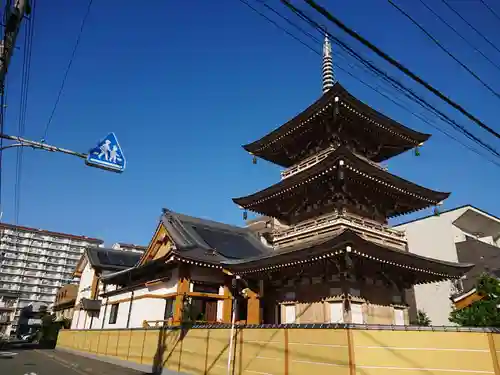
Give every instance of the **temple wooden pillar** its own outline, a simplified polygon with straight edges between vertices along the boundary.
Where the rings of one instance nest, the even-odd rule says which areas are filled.
[[[173,317],[172,321],[175,325],[182,323],[183,318],[184,306],[184,300],[190,290],[190,273],[189,266],[185,264],[180,264],[178,268],[179,275],[177,287],[177,294],[175,298],[175,305]]]
[[[231,278],[229,277],[225,277],[224,282],[224,298],[223,302],[222,321],[223,323],[230,324],[232,319],[232,315],[233,297],[231,289]]]
[[[247,324],[261,324],[260,311],[260,299],[258,294],[251,290],[247,288]]]

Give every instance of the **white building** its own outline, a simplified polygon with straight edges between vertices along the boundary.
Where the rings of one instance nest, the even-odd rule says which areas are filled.
[[[463,262],[476,264],[475,268],[470,271],[464,278],[456,283],[448,281],[437,283],[418,285],[414,287],[415,300],[417,309],[425,311],[431,320],[433,325],[450,325],[449,315],[452,310],[451,296],[463,292],[467,292],[474,284],[476,278],[482,271],[487,271],[490,265],[492,269],[500,267],[500,219],[470,205],[465,205],[438,214],[414,220],[394,227],[396,229],[405,230],[410,252],[420,255],[450,262]]]
[[[19,298],[11,328],[16,329],[21,309],[36,302],[40,302],[48,306],[54,302],[58,290],[62,285],[73,282],[73,271],[84,250],[88,247],[100,246],[103,242],[99,239],[54,232],[7,224],[0,224],[0,252],[3,256],[0,263],[0,289],[19,293]]]
[[[111,247],[111,249],[117,250],[130,251],[134,252],[143,253],[146,249],[146,247],[144,246],[133,244],[124,243],[116,242],[118,243],[114,243]]]
[[[80,277],[79,287],[76,298],[71,328],[76,329],[102,328],[102,317],[106,314],[100,312],[102,303],[100,296],[104,291],[103,285],[100,279],[108,274],[118,272],[134,266],[140,260],[142,253],[138,252],[99,248],[89,248],[84,253],[76,266],[75,275]],[[107,291],[112,290],[108,286]]]

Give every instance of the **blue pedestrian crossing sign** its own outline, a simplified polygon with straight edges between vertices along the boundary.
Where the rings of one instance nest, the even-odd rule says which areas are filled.
[[[87,165],[103,169],[120,173],[124,171],[126,166],[126,162],[125,157],[116,137],[114,133],[110,133],[93,148],[89,152],[86,161]]]

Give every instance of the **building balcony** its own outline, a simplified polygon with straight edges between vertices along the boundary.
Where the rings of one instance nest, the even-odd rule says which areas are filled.
[[[0,311],[10,311],[15,309],[15,300],[12,304],[10,301],[4,302],[6,301],[0,301]]]
[[[285,229],[278,229],[273,232],[273,245],[279,249],[302,242],[323,237],[327,237],[333,233],[338,232],[344,229],[350,229],[370,241],[397,248],[406,252],[407,243],[405,233],[401,231],[393,229],[386,225],[349,213],[337,211],[314,219],[305,221]]]

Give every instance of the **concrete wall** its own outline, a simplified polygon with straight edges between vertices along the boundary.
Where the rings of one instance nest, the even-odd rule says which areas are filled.
[[[465,235],[451,223],[463,213],[462,209],[441,214],[440,216],[434,216],[412,222],[408,224],[394,227],[397,229],[405,230],[408,242],[408,248],[410,252],[416,254],[445,261],[458,262],[457,251],[454,243],[465,240]],[[449,321],[449,315],[452,310],[452,302],[449,300],[452,293],[452,285],[450,281],[441,282],[414,286],[414,292],[417,308],[425,311],[435,326],[448,325],[452,325]]]
[[[398,374],[412,375],[427,374],[437,375],[482,374],[498,374],[500,370],[497,353],[500,348],[500,335],[483,332],[403,331],[363,329],[300,328],[245,328],[236,330],[231,374],[300,375],[311,373],[316,375],[331,374],[375,375]],[[105,360],[123,360],[131,366],[139,364],[150,366],[160,366],[175,373],[192,374],[226,374],[229,350],[230,328],[194,328],[183,332],[179,329],[95,330],[62,330],[59,334],[57,349],[76,351],[86,355],[96,355]]]

